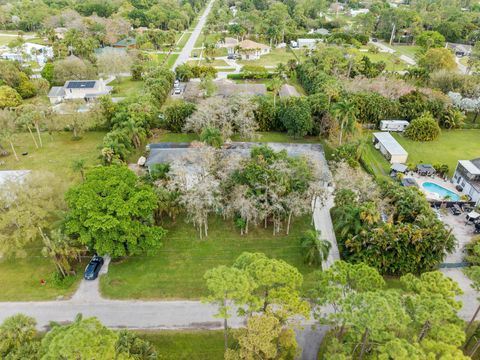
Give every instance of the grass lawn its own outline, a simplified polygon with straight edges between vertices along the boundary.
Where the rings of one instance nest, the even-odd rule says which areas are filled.
[[[113,92],[114,97],[127,97],[133,95],[137,95],[143,92],[144,86],[144,81],[135,81],[130,78],[122,78],[120,81],[116,80],[109,84],[114,87]]]
[[[141,331],[135,332],[141,337],[149,341],[156,347],[159,359],[166,360],[221,360],[224,358],[223,337],[223,331],[210,331],[206,330],[200,331]]]
[[[192,33],[187,31],[180,39],[180,40],[176,45],[177,48],[182,49],[184,49],[183,48],[187,42],[191,35],[191,34]],[[178,42],[178,39],[177,40]]]
[[[248,235],[242,237],[232,221],[211,216],[209,220],[209,235],[207,239],[199,240],[196,229],[190,224],[186,224],[182,218],[177,219],[176,223],[167,225],[168,232],[163,245],[157,255],[132,257],[122,262],[110,265],[109,273],[101,278],[100,287],[103,295],[110,298],[157,299],[161,298],[172,299],[198,299],[206,295],[206,290],[203,275],[207,270],[220,265],[230,265],[243,251],[262,252],[271,257],[282,259],[294,266],[305,276],[304,288],[309,288],[312,283],[312,273],[315,269],[304,264],[299,245],[300,238],[305,230],[310,229],[310,217],[304,217],[292,222],[291,230],[288,236],[284,234],[273,236],[271,225],[266,230],[262,226],[251,228]]]
[[[375,148],[369,138],[365,146],[363,155],[362,156],[363,161],[371,167],[376,177],[386,176],[390,173],[390,169],[391,165],[380,152],[380,151]]]
[[[463,129],[461,130],[443,130],[438,139],[430,142],[417,142],[406,138],[399,134],[392,134],[409,154],[408,162],[417,164],[421,162],[447,164],[449,167],[449,176],[453,175],[458,160],[465,159],[472,159],[480,156],[480,129]]]
[[[189,65],[193,65],[191,66],[199,65],[214,66],[212,67],[223,66],[228,66],[228,63],[221,59],[214,59],[214,60],[209,62],[205,60],[191,60],[186,63]]]
[[[83,273],[83,265],[77,265],[77,275],[74,282],[64,287],[56,285],[50,280],[52,275],[55,271],[55,267],[51,261],[40,254],[41,246],[32,246],[30,256],[24,259],[6,259],[0,260],[0,289],[0,301],[25,301],[54,300],[59,296],[63,296],[67,297],[71,296],[76,289]],[[42,286],[40,282],[42,279],[46,280],[46,284]]]
[[[245,65],[268,66],[275,66],[280,63],[286,64],[290,60],[295,58],[293,53],[284,48],[285,49],[272,49],[269,54],[264,55],[259,58],[261,59],[255,60],[242,60],[236,61],[240,64]]]
[[[15,40],[16,38],[12,36],[4,36],[0,35],[0,45],[6,45]]]
[[[104,132],[84,132],[80,140],[73,141],[71,132],[57,132],[53,134],[53,138],[46,133],[42,133],[43,144],[43,148],[37,149],[28,133],[20,133],[16,135],[14,143],[19,159],[18,163],[12,154],[0,160],[6,162],[0,166],[0,170],[15,170],[19,169],[36,170],[43,170],[50,171],[60,176],[68,182],[79,181],[80,175],[74,172],[71,167],[74,160],[85,159],[87,166],[99,164],[100,146],[105,134]],[[20,155],[24,152],[29,152],[26,156]],[[5,148],[10,151],[9,147]]]
[[[385,62],[387,71],[398,71],[408,69],[409,65],[403,61],[395,54],[383,53],[360,52],[359,55],[360,60],[363,56],[367,56],[371,61],[376,62],[382,61]]]
[[[417,52],[420,51],[421,47],[420,46],[412,45],[393,45],[391,46],[387,44],[386,45],[396,50],[397,53],[408,56],[414,59],[415,59]]]
[[[205,43],[212,43],[214,44],[219,41],[219,40],[221,36],[219,33],[214,33],[206,35],[202,32],[197,39],[194,45],[194,47],[200,47]]]

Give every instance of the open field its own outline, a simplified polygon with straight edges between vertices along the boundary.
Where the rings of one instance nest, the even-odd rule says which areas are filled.
[[[135,81],[130,78],[122,78],[120,81],[116,80],[108,85],[110,85],[114,87],[112,95],[115,97],[127,97],[133,95],[138,95],[142,93],[144,88],[144,81]]]
[[[27,257],[23,259],[0,259],[0,301],[27,301],[54,300],[59,296],[70,297],[76,289],[83,273],[83,265],[77,265],[77,275],[74,281],[70,284],[63,286],[56,285],[51,281],[51,277],[56,270],[50,259],[44,258],[41,254],[41,244],[36,245],[32,245]],[[42,279],[46,281],[45,285],[40,284]]]
[[[207,43],[212,43],[214,44],[220,40],[221,36],[219,33],[214,33],[206,35],[202,32],[196,41],[194,45],[194,47],[200,47],[204,44]]]
[[[192,224],[186,224],[183,218],[177,219],[176,223],[165,226],[168,230],[163,246],[156,255],[132,257],[122,262],[110,265],[109,273],[101,278],[100,286],[102,294],[107,297],[124,299],[128,298],[139,299],[198,299],[206,295],[206,290],[203,275],[207,270],[220,265],[230,265],[243,251],[262,252],[271,257],[282,259],[299,269],[305,277],[304,288],[311,287],[313,267],[309,267],[304,264],[299,245],[300,239],[304,231],[310,229],[310,217],[304,217],[292,222],[292,227],[288,236],[283,233],[273,237],[271,225],[265,230],[261,225],[256,228],[252,227],[248,235],[242,236],[231,220],[225,220],[211,216],[209,220],[209,235],[207,239],[200,240],[197,232]]]
[[[72,164],[74,160],[82,159],[86,161],[86,166],[91,166],[99,164],[100,147],[105,133],[100,131],[96,132],[84,132],[80,140],[72,140],[72,132],[55,132],[52,137],[46,133],[42,133],[43,144],[43,148],[37,149],[28,133],[22,133],[16,134],[14,142],[17,153],[20,161],[16,161],[12,154],[4,158],[0,158],[0,164],[3,160],[4,164],[0,166],[0,170],[18,170],[18,169],[51,171],[61,177],[67,182],[79,181],[80,175],[72,171]],[[9,152],[10,150],[6,143],[2,143]],[[20,155],[25,152],[29,153],[24,156]]]
[[[458,160],[478,158],[480,155],[480,129],[452,130],[443,130],[440,136],[437,140],[429,142],[417,142],[406,138],[399,134],[393,135],[405,149],[409,153],[408,162],[416,164],[421,162],[447,164],[449,167],[449,176],[453,175]]]
[[[293,53],[284,48],[285,49],[272,49],[269,54],[264,55],[259,58],[261,59],[255,60],[242,60],[236,61],[240,64],[245,65],[268,66],[275,66],[281,63],[286,64],[290,60],[295,58]]]
[[[405,55],[410,57],[414,59],[416,58],[416,54],[421,50],[420,46],[412,45],[393,45],[391,46],[387,44],[387,46],[388,46],[396,50],[397,53],[401,55]]]
[[[156,347],[159,359],[166,360],[221,360],[224,358],[223,337],[223,331],[213,331],[209,330],[197,331],[170,331],[165,330],[161,331],[141,331],[135,332],[141,337],[151,342]]]

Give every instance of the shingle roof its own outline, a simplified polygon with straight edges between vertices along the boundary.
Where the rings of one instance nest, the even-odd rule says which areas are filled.
[[[255,42],[251,40],[246,39],[246,40],[241,41],[238,45],[240,48],[248,50],[261,49],[267,49],[271,48],[267,45],[260,43]]]
[[[300,95],[296,88],[294,86],[286,84],[284,84],[281,88],[279,92],[280,97],[299,97]]]

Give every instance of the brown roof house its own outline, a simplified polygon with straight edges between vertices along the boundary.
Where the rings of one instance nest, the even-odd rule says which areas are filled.
[[[240,42],[236,44],[233,42],[228,45],[226,44],[225,46],[228,50],[228,55],[233,54],[237,52],[241,54],[245,60],[258,60],[261,56],[269,53],[271,49],[270,46],[247,39]]]

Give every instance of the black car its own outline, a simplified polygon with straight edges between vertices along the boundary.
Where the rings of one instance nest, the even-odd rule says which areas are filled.
[[[454,204],[451,208],[450,206],[450,210],[453,215],[457,216],[461,214],[461,210],[459,206],[456,204]]]
[[[104,263],[104,259],[102,257],[95,255],[90,261],[85,269],[84,276],[85,280],[95,280],[97,277],[101,268]]]

